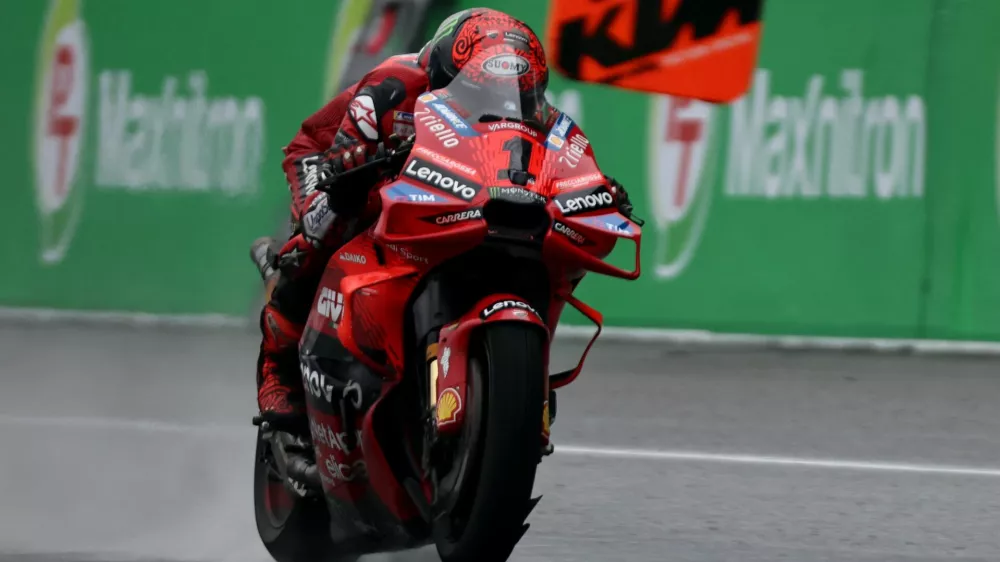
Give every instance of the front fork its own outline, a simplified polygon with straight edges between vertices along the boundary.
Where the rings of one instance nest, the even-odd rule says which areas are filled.
[[[466,369],[468,362],[468,333],[475,324],[483,324],[477,320],[459,320],[429,334],[424,353],[426,381],[422,389],[428,406],[424,417],[425,439],[421,464],[425,475],[429,475],[435,463],[434,450],[442,435],[455,435],[464,421],[464,412],[461,405],[467,400]],[[556,393],[545,380],[545,389],[547,398],[544,402],[542,417],[541,453],[544,457],[553,453],[554,447],[550,439],[550,430],[556,416]],[[456,352],[456,346],[451,344],[457,340],[460,349]],[[519,317],[512,320],[524,321]]]

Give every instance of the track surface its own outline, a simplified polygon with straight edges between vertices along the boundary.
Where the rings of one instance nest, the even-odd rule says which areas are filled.
[[[541,466],[537,490],[546,495],[529,520],[532,525],[512,561],[870,562],[1000,561],[1000,415],[1000,362],[988,359],[727,351],[692,352],[599,343],[581,380],[559,393],[559,414],[554,429],[557,452]],[[256,337],[246,333],[112,328],[0,326],[0,560],[32,561],[118,560],[267,561],[252,521],[250,483]],[[370,559],[435,561],[432,550]],[[558,367],[570,361],[570,355],[558,353]]]

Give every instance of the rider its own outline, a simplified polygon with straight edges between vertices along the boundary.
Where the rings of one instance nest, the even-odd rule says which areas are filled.
[[[305,427],[304,397],[297,348],[323,269],[334,250],[355,234],[359,215],[341,216],[331,210],[328,195],[315,189],[326,174],[353,168],[374,153],[378,144],[414,135],[413,110],[418,95],[447,86],[469,60],[485,49],[506,45],[536,66],[532,80],[519,83],[525,103],[537,103],[536,119],[544,131],[550,129],[561,113],[543,100],[548,78],[544,49],[539,39],[525,23],[494,9],[475,8],[457,12],[444,20],[433,37],[418,53],[389,58],[304,121],[297,135],[285,149],[283,165],[291,193],[291,237],[279,250],[263,239],[255,243],[252,255],[271,289],[269,302],[264,306],[260,321],[262,336],[257,377],[259,406],[263,420],[293,422],[296,427]],[[616,181],[608,179],[621,207],[631,209],[627,194]]]

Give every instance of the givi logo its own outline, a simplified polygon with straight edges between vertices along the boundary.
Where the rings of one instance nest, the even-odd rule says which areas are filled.
[[[657,278],[672,278],[681,274],[694,254],[701,237],[711,200],[715,171],[719,164],[717,150],[719,142],[713,128],[715,108],[710,104],[693,100],[668,96],[659,96],[652,99],[652,121],[650,129],[650,176],[652,212],[659,232],[655,268]]]
[[[41,36],[37,59],[34,125],[34,161],[36,200],[40,225],[40,261],[53,265],[62,261],[75,233],[83,202],[81,190],[75,189],[84,137],[88,84],[88,54],[85,25],[80,18],[80,0],[52,0]]]

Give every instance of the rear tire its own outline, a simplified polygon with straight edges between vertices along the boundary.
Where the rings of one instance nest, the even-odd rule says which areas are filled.
[[[442,562],[506,562],[525,530],[524,522],[533,505],[530,500],[537,468],[541,458],[541,438],[544,397],[544,333],[536,326],[520,322],[487,324],[481,330],[470,351],[470,402],[470,412],[476,410],[481,414],[465,420],[469,423],[480,419],[477,451],[473,451],[475,476],[469,480],[469,489],[458,492],[466,499],[457,503],[456,511],[435,522],[435,542]],[[451,523],[457,519],[463,522],[457,530]]]
[[[322,498],[302,498],[291,494],[269,468],[266,457],[269,453],[269,447],[258,430],[254,472],[254,501],[256,525],[263,544],[276,562],[356,562],[358,555],[335,555],[336,547],[330,536],[330,517]]]

